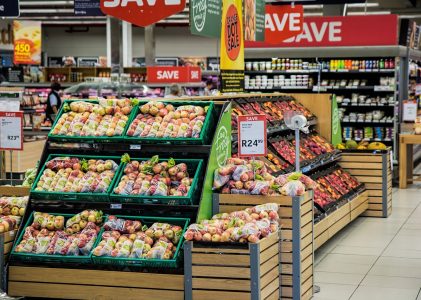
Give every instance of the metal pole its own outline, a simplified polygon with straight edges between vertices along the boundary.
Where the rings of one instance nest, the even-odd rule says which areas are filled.
[[[13,185],[13,176],[12,178],[13,170],[12,165],[13,159],[12,154],[13,156],[13,152],[14,151],[10,150],[10,177],[11,185]]]
[[[295,143],[296,141],[295,150],[295,156],[296,172],[300,172],[300,159],[299,155],[300,151],[299,145],[300,145],[299,129],[295,129]]]

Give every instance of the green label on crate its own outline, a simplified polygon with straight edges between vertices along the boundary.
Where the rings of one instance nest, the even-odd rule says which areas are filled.
[[[336,99],[336,95],[333,95],[332,98],[332,110],[331,108],[332,114],[332,128],[331,139],[331,143],[336,146],[337,144],[342,143],[342,133],[341,126],[339,118],[339,111]]]
[[[215,169],[225,164],[227,158],[231,157],[231,110],[232,104],[227,102],[224,107],[216,129],[209,158],[205,179],[203,187],[202,199],[201,199],[199,211],[197,219],[198,222],[205,219],[210,219],[212,215],[212,196],[213,178]]]

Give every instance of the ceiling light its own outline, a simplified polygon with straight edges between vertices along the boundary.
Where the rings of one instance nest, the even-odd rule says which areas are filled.
[[[323,13],[322,12],[312,13],[306,13],[305,11],[304,16],[304,17],[315,16],[323,16]]]
[[[323,5],[303,5],[303,8],[306,9],[322,9],[323,7]]]
[[[357,8],[374,7],[378,7],[379,5],[380,4],[376,2],[374,3],[353,3],[347,4],[347,7],[353,8]]]
[[[421,14],[416,14],[412,15],[399,15],[399,18],[404,19],[410,19],[417,18],[421,18]]]
[[[369,11],[365,12],[363,11],[361,12],[348,12],[347,15],[352,16],[370,15],[380,15],[391,14],[391,12],[389,11]]]

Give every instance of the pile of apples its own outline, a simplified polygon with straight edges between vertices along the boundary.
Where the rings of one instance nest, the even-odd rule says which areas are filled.
[[[22,217],[18,216],[10,215],[6,216],[2,215],[0,217],[0,233],[2,233],[14,230],[14,229],[18,229],[18,227],[21,221]]]
[[[11,215],[14,216],[24,216],[26,207],[28,202],[28,196],[25,196],[21,197],[0,197],[0,215],[7,216]]]
[[[105,232],[103,233],[101,242],[93,251],[93,255],[98,256],[105,256],[131,258],[160,259],[169,260],[173,257],[183,232],[182,227],[165,223],[154,223],[149,228],[145,225],[142,226],[140,221],[135,221],[118,218],[114,216],[109,216],[108,220],[104,225]]]
[[[171,104],[165,104],[162,102],[152,101],[145,104],[140,107],[140,114],[134,119],[127,132],[127,136],[162,138],[199,138],[202,130],[206,115],[207,109],[200,106],[188,105],[180,106],[176,108]]]
[[[131,161],[125,166],[124,175],[118,185],[114,190],[114,193],[122,195],[162,196],[187,196],[193,182],[193,178],[190,178],[187,169],[187,165],[183,163],[176,164],[173,158],[167,161],[159,162],[159,156],[155,155],[150,160],[144,161]]]
[[[70,105],[65,104],[64,109],[65,113],[63,113],[53,129],[52,128],[51,134],[55,135],[70,136],[109,136],[107,137],[123,135],[124,130],[130,113],[133,107],[131,101],[127,99],[119,100],[114,99],[112,100],[101,100],[99,104],[80,101],[71,102]]]
[[[185,239],[190,241],[215,242],[226,242],[255,243],[274,232],[278,231],[279,227],[279,217],[278,212],[279,206],[275,203],[269,203],[260,205],[241,211],[237,211],[229,213],[225,213],[214,215],[211,220],[204,220],[197,224],[190,225],[184,235]]]
[[[102,212],[98,211],[84,211],[72,217],[65,222],[65,217],[58,215],[57,216],[46,213],[34,212],[34,219],[32,224],[25,229],[22,241],[16,246],[15,251],[18,252],[38,254],[72,256],[85,256],[89,255],[97,238],[102,220]]]
[[[246,160],[238,158],[228,158],[226,165],[219,168],[214,171],[214,176],[213,189],[223,194],[240,194],[263,195],[275,195],[298,196],[303,195],[307,189],[313,189],[316,185],[314,181],[307,176],[300,173],[289,173],[275,177],[268,172],[263,161],[255,160]]]
[[[44,170],[39,180],[35,189],[37,191],[60,192],[91,193],[103,193],[107,191],[116,172],[118,165],[112,160],[99,160],[91,159],[87,160],[70,157],[57,157],[47,162]]]

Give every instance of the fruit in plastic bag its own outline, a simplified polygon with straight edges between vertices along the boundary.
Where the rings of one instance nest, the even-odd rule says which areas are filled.
[[[303,183],[301,181],[297,180],[293,180],[291,181],[290,181],[280,189],[280,191],[283,195],[290,196],[300,196],[304,194],[305,192],[305,187]]]

